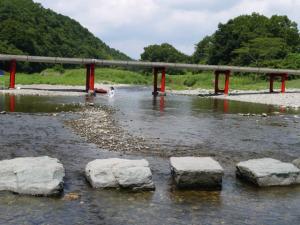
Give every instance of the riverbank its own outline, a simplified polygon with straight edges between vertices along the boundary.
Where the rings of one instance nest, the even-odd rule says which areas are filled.
[[[196,96],[209,97],[219,99],[224,99],[238,101],[254,103],[258,103],[292,108],[296,109],[300,108],[300,89],[288,89],[284,94],[277,92],[271,93],[267,90],[253,91],[249,91],[237,90],[231,91],[229,95],[215,95],[213,90],[196,89],[194,90],[172,91],[170,92],[173,94],[187,95]]]
[[[85,86],[81,86],[79,85],[75,86],[67,85],[59,85],[37,84],[33,84],[31,85],[16,85],[16,89],[10,89],[0,90],[0,93],[4,94],[25,95],[47,96],[84,96],[88,93],[85,92]],[[109,90],[112,85],[105,84],[100,84],[96,83],[95,86],[97,88],[102,88],[106,90]],[[128,85],[119,84],[117,85],[113,85],[115,88],[122,87],[127,87],[131,85]]]
[[[47,69],[39,73],[30,74],[18,73],[16,75],[16,84],[21,85],[31,85],[44,84],[55,85],[78,86],[85,86],[85,78],[86,70],[82,68],[83,69],[68,69],[60,71],[52,69]],[[153,83],[153,76],[150,70],[146,73],[142,71],[138,71],[134,72],[132,71],[113,68],[97,68],[95,71],[95,82],[110,85],[122,84],[131,85],[140,85],[151,86]],[[187,72],[182,75],[171,75],[167,74],[166,81],[167,89],[172,90],[203,89],[212,89],[214,86],[214,77],[213,72],[207,72],[206,71],[197,73]],[[230,79],[230,90],[265,90],[268,86],[268,82],[261,76],[253,74],[247,74],[243,75],[233,75]],[[300,79],[293,80],[287,80],[287,88],[300,88]],[[1,85],[4,78],[6,88],[8,87],[9,81],[9,75],[7,72],[3,78],[0,78],[0,83]],[[280,82],[274,82],[274,88],[279,88]],[[225,81],[222,75],[220,78],[220,84]]]

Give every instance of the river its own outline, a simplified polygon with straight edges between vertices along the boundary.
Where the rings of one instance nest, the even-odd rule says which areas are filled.
[[[300,224],[300,186],[263,188],[261,189],[235,178],[235,163],[252,158],[271,157],[286,161],[290,161],[300,156],[300,123],[299,112],[277,107],[198,97],[170,95],[165,97],[152,98],[150,88],[137,87],[135,88],[118,88],[114,99],[103,95],[88,99],[81,97],[0,96],[0,111],[14,111],[0,116],[0,141],[1,145],[0,160],[17,157],[46,155],[60,159],[66,168],[65,193],[77,192],[81,197],[76,201],[65,201],[61,198],[46,198],[23,196],[0,191],[0,224],[150,224],[273,224]],[[110,152],[100,148],[80,137],[62,123],[77,116],[72,112],[78,104],[92,101],[97,105],[108,105],[116,109],[115,117],[124,128],[134,135],[141,136],[160,145],[161,156],[152,153],[152,148],[148,152],[124,155],[117,152]],[[96,158],[109,158],[107,157],[146,158],[150,162],[157,191],[146,193],[136,193],[114,190],[93,190],[84,178],[84,167],[90,161]],[[189,155],[202,156],[212,156],[218,160],[225,170],[222,191],[179,191],[173,185],[170,174],[168,159],[170,155],[177,156]],[[242,116],[241,113],[256,114],[251,116]],[[261,116],[265,112],[267,117]]]

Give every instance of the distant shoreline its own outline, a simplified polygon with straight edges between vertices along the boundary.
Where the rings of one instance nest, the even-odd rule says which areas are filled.
[[[239,101],[272,105],[287,107],[298,109],[300,108],[300,89],[287,89],[286,93],[268,93],[268,90],[252,91],[240,91],[233,90],[228,96],[222,95],[214,95],[213,90],[199,89],[192,90],[183,90],[179,91],[175,90],[167,91],[167,94],[184,95],[198,96]],[[17,85],[17,88],[13,90],[0,90],[0,94],[30,95],[47,96],[85,96],[86,94],[84,86],[57,85],[36,84],[32,85]],[[117,87],[132,87],[137,85],[115,84],[95,84],[95,87],[107,89],[112,86]]]

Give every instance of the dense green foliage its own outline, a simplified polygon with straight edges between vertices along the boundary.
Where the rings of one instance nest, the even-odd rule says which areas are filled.
[[[168,43],[164,43],[160,45],[151,45],[149,46],[144,48],[144,52],[141,55],[141,59],[142,61],[155,62],[160,62],[181,63],[190,63],[190,57],[184,54],[179,51],[174,47]],[[171,74],[182,74],[183,72],[182,70],[170,69],[167,71]]]
[[[41,5],[30,0],[0,0],[0,53],[15,54],[22,54],[48,56],[67,57],[86,57],[106,59],[130,59],[126,55],[108,46],[73,19],[56,13],[49,9],[45,9]],[[48,65],[33,64],[29,67],[22,67],[28,71],[33,71],[40,70]]]
[[[287,16],[279,16],[275,15],[270,18],[254,13],[251,15],[243,15],[230,20],[225,24],[219,24],[218,29],[213,35],[206,37],[196,45],[196,50],[193,56],[193,61],[196,63],[221,64],[229,65],[250,66],[264,66],[287,67],[292,64],[294,68],[300,68],[295,66],[300,64],[300,62],[295,62],[292,60],[299,60],[300,48],[300,38],[298,29],[296,23],[289,20]]]
[[[173,63],[180,62],[189,62],[189,57],[179,51],[171,45],[167,43],[164,43],[160,45],[151,45],[147,47],[144,48],[144,52],[141,55],[141,59],[142,61],[159,62],[169,62]]]

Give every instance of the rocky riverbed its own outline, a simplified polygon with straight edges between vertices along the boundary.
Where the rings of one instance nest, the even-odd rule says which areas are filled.
[[[73,129],[76,133],[85,138],[89,142],[96,144],[99,148],[122,153],[145,152],[143,153],[149,152],[149,148],[153,154],[153,150],[160,148],[157,143],[153,143],[141,136],[135,136],[131,134],[122,127],[114,117],[115,109],[105,106],[98,106],[96,107],[92,104],[88,104],[87,106],[80,109],[77,113],[80,117],[75,119],[66,121],[65,124]]]

